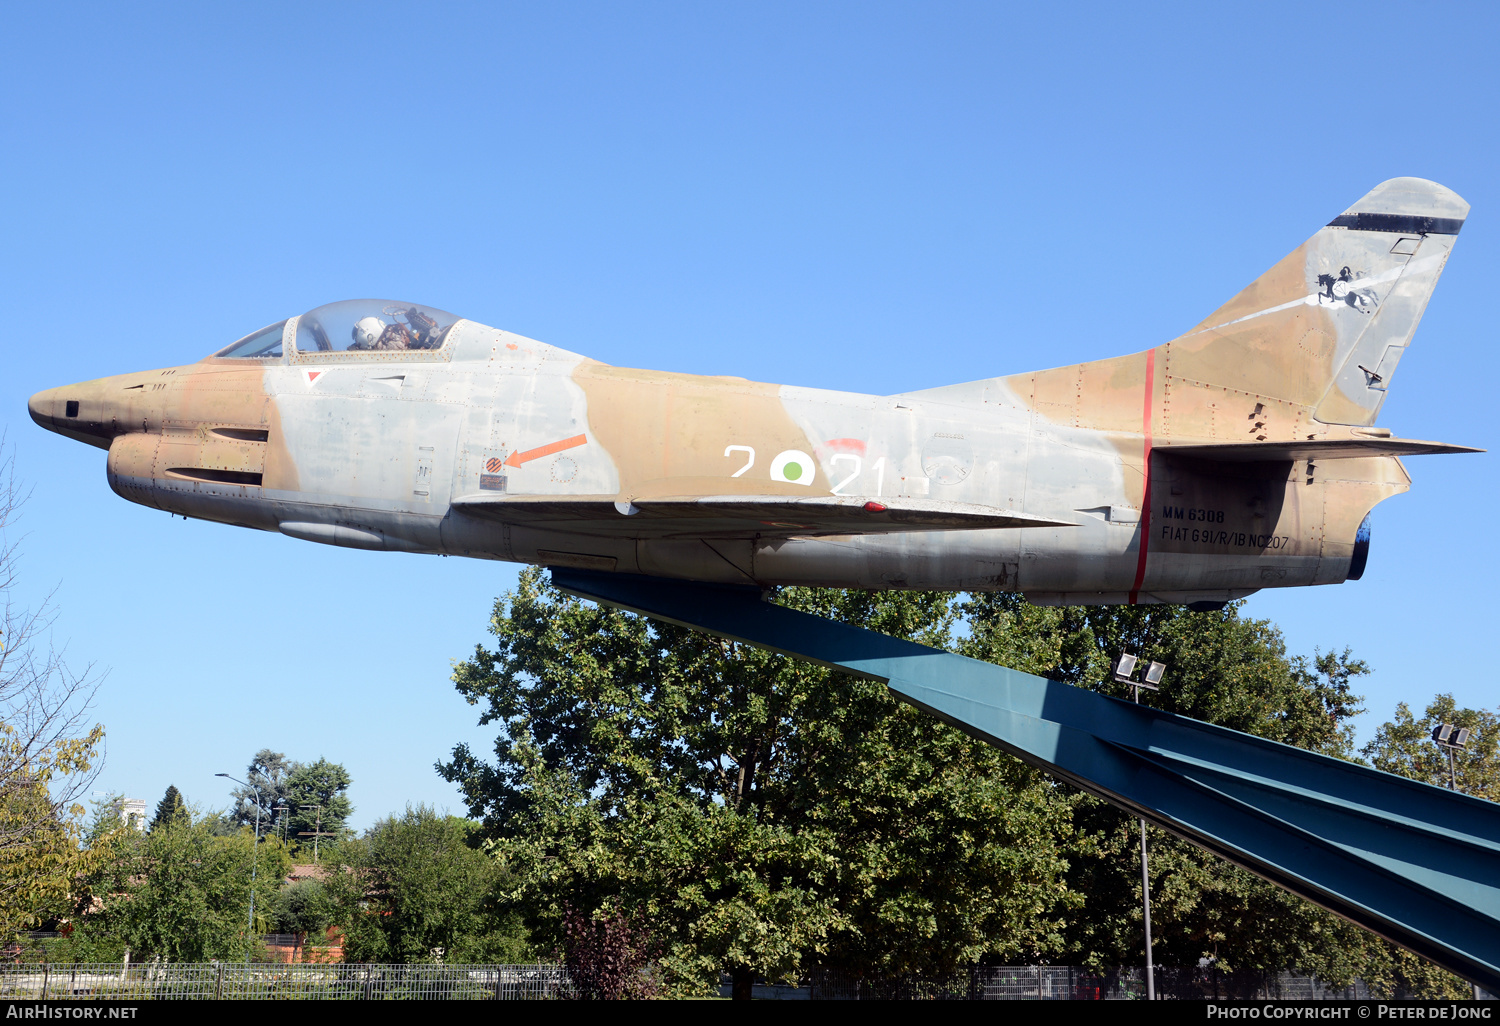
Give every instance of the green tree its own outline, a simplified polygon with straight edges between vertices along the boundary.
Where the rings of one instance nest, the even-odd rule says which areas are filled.
[[[1453,766],[1458,791],[1492,801],[1500,801],[1500,713],[1459,707],[1451,694],[1438,694],[1427,707],[1423,718],[1415,719],[1406,703],[1398,703],[1395,719],[1382,724],[1371,742],[1361,750],[1377,769],[1447,788],[1450,783],[1449,753],[1431,739],[1434,729],[1445,723],[1468,728],[1471,733],[1462,752],[1454,753]]]
[[[1017,761],[893,699],[882,685],[563,597],[527,570],[516,593],[497,602],[491,628],[498,644],[456,668],[459,691],[502,729],[490,763],[460,745],[439,771],[462,786],[472,814],[485,816],[496,858],[516,876],[509,897],[544,943],[560,948],[565,905],[585,911],[621,908],[658,931],[669,989],[703,992],[727,969],[744,997],[754,976],[789,977],[819,965],[883,975],[947,972],[985,955],[1032,958],[1061,947],[1066,845],[1072,843],[1071,808],[1077,800]],[[956,613],[950,596],[909,593],[842,593],[787,589],[779,601],[887,633],[944,645]]]
[[[820,965],[882,976],[945,972],[977,959],[1082,961],[1098,968],[1139,964],[1143,956],[1137,822],[1113,807],[1060,785],[891,698],[882,686],[562,597],[528,570],[518,591],[497,603],[491,629],[498,642],[455,668],[456,687],[500,732],[491,761],[460,745],[439,771],[462,787],[472,814],[484,817],[494,855],[513,875],[505,900],[525,914],[539,944],[557,948],[567,914],[626,917],[655,931],[668,990],[704,989],[726,969],[744,994],[753,976],[786,977]],[[1169,664],[1164,688],[1142,699],[1151,705],[1337,757],[1353,758],[1351,719],[1362,710],[1354,685],[1369,669],[1346,650],[1292,658],[1274,624],[1242,616],[1239,605],[1200,614],[1178,607],[1051,608],[1030,606],[1014,596],[837,593],[785,588],[777,601],[889,634],[957,648],[966,654],[1123,698],[1108,669],[1121,649]],[[1379,992],[1430,997],[1459,994],[1456,978],[1219,859],[1153,828],[1151,862],[1156,962],[1187,967],[1212,959],[1228,992],[1279,969],[1300,969],[1339,985],[1359,974]]]
[[[255,754],[246,770],[246,780],[251,786],[239,785],[231,792],[234,803],[228,818],[234,825],[255,827],[257,823],[264,834],[282,833],[284,811],[291,811],[287,796],[287,780],[298,764],[287,761],[285,754],[263,748]]]
[[[344,767],[320,757],[316,762],[308,764],[295,763],[285,782],[285,800],[290,809],[287,815],[288,838],[309,843],[314,838],[304,837],[304,833],[318,832],[339,835],[344,831],[347,818],[353,813],[353,807],[346,793],[351,784],[350,776]]]
[[[181,795],[174,785],[170,785],[158,805],[150,827],[153,830],[169,827],[182,821],[187,817],[187,811]]]
[[[494,909],[493,892],[503,877],[500,867],[476,846],[483,839],[477,825],[457,817],[439,815],[427,806],[408,807],[403,814],[382,820],[362,837],[338,845],[338,862],[324,885],[337,906],[345,933],[344,956],[351,961],[397,963],[493,961],[525,961],[531,954],[515,916]]]
[[[1383,724],[1361,752],[1376,768],[1440,787],[1450,786],[1449,753],[1432,740],[1433,728],[1446,723],[1471,730],[1464,751],[1454,754],[1452,768],[1459,792],[1496,802],[1500,796],[1500,714],[1484,709],[1459,708],[1451,694],[1437,694],[1427,706],[1423,718],[1416,719],[1407,705],[1399,702],[1394,719]],[[1361,975],[1388,993],[1433,998],[1462,998],[1470,995],[1467,983],[1412,954],[1386,944],[1381,954]]]
[[[33,928],[66,914],[74,904],[75,878],[101,864],[103,855],[80,846],[80,818],[84,810],[76,804],[59,813],[49,787],[55,775],[83,771],[78,765],[94,755],[88,743],[76,740],[59,745],[34,765],[38,776],[31,779],[12,780],[0,785],[0,935],[8,941],[20,930]]]
[[[82,831],[81,842],[87,849],[103,845],[118,831],[129,827],[124,818],[123,806],[124,796],[118,793],[111,793],[91,801],[92,811],[87,824]]]
[[[69,905],[76,876],[90,869],[98,858],[79,845],[84,808],[81,802],[97,773],[102,755],[103,727],[89,722],[89,707],[99,682],[88,669],[76,674],[48,642],[54,611],[45,603],[30,610],[15,600],[11,592],[19,573],[19,551],[14,543],[0,540],[0,705],[0,945],[9,941],[17,932],[54,918]],[[13,537],[23,496],[14,479],[11,452],[0,445],[0,538]]]
[[[85,907],[96,897],[103,907],[84,916],[79,928],[96,941],[110,937],[130,950],[134,959],[158,957],[165,961],[200,961],[243,958],[253,942],[246,932],[252,886],[252,856],[257,909],[267,908],[291,863],[279,839],[262,837],[257,847],[250,829],[228,837],[215,834],[212,817],[195,816],[191,811],[146,834],[123,830],[108,842],[109,862],[92,876],[90,892],[83,895]],[[264,916],[255,931],[265,932]]]
[[[1046,607],[1029,605],[1012,593],[988,593],[973,597],[963,607],[971,631],[962,648],[965,654],[1128,700],[1131,689],[1113,682],[1110,661],[1123,650],[1168,666],[1162,691],[1141,693],[1145,704],[1295,746],[1344,758],[1352,757],[1352,718],[1362,712],[1362,698],[1351,691],[1354,680],[1370,671],[1348,651],[1318,654],[1312,659],[1288,656],[1280,630],[1270,621],[1244,618],[1237,602],[1215,612],[1193,612],[1182,606],[1154,605],[1089,607]]]
[[[1127,699],[1129,688],[1113,683],[1109,662],[1124,649],[1168,665],[1160,693],[1143,692],[1143,703],[1340,758],[1352,758],[1352,717],[1362,710],[1352,684],[1369,669],[1347,651],[1288,658],[1280,631],[1270,622],[1243,617],[1238,603],[1217,612],[1196,613],[1177,606],[1059,608],[1030,606],[1012,595],[977,595],[965,606],[971,630],[963,648],[969,654]],[[1425,997],[1462,996],[1457,979],[1265,881],[1165,832],[1149,830],[1154,952],[1157,965],[1192,967],[1206,957],[1225,973],[1227,986],[1251,988],[1268,972],[1292,968],[1340,985],[1359,975],[1379,993]],[[1088,797],[1075,813],[1081,837],[1093,846],[1069,852],[1068,886],[1087,903],[1067,926],[1068,958],[1099,968],[1143,962],[1138,821],[1103,802]]]
[[[320,942],[327,927],[337,921],[339,913],[334,897],[323,883],[317,880],[304,879],[281,888],[266,909],[267,916],[272,932],[309,935],[309,942]]]

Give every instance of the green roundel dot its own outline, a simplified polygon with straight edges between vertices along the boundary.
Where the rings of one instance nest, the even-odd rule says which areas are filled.
[[[789,481],[795,481],[802,476],[802,469],[798,463],[794,462],[789,462],[784,465],[783,472],[784,477]]]

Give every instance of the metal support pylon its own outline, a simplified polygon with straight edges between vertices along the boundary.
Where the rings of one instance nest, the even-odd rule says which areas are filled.
[[[895,696],[1050,774],[1191,841],[1494,992],[1500,992],[1500,805],[1289,746],[768,603],[758,590],[553,567],[552,583],[568,593],[885,683]]]

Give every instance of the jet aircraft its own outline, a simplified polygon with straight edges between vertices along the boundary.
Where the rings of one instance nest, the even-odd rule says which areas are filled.
[[[1185,603],[1209,609],[1264,588],[1338,583],[1360,577],[1366,564],[1371,508],[1410,485],[1399,456],[1477,449],[1397,438],[1374,421],[1469,209],[1457,194],[1432,182],[1404,177],[1382,183],[1184,335],[1143,353],[884,397],[614,366],[419,304],[368,300],[333,303],[256,331],[194,364],[109,377],[37,393],[28,404],[34,421],[57,433],[107,450],[108,483],[122,497],[163,511],[340,546],[466,556],[717,582],[1020,592],[1037,604]]]

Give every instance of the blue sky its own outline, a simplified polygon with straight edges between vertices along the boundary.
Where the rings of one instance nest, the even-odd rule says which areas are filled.
[[[1500,275],[1495,6],[1409,3],[1344,6],[882,4],[10,5],[0,17],[10,43],[0,73],[3,138],[0,279],[9,337],[0,419],[31,497],[19,528],[26,602],[54,595],[56,639],[74,662],[109,670],[95,708],[108,730],[108,761],[98,786],[155,801],[170,783],[208,808],[228,801],[215,772],[239,773],[259,747],[349,766],[358,827],[416,800],[460,810],[456,794],[431,768],[457,741],[488,742],[448,680],[450,665],[483,640],[492,600],[515,582],[511,565],[342,550],[167,516],[117,499],[105,484],[103,453],[40,431],[24,412],[31,392],[78,380],[192,361],[262,325],[332,300],[377,295],[423,302],[611,362],[883,394],[1113,355],[1157,345],[1190,327],[1375,184],[1400,174],[1433,178],[1462,193],[1474,209],[1380,420],[1402,435],[1493,447],[1490,302]],[[1410,458],[1414,490],[1377,508],[1369,569],[1360,583],[1258,595],[1247,611],[1279,622],[1294,653],[1348,646],[1373,665],[1364,737],[1402,701],[1452,690],[1462,704],[1494,706],[1495,456]]]

